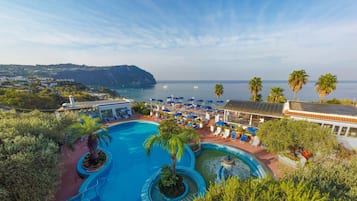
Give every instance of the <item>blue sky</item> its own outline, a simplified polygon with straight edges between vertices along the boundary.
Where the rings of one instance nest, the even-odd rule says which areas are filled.
[[[125,64],[136,65],[152,73],[157,80],[248,80],[255,76],[260,76],[263,80],[285,80],[294,69],[305,69],[313,81],[321,75],[329,72],[337,75],[339,80],[356,80],[357,68],[357,1],[353,0],[294,0],[267,0],[252,0],[248,1],[240,0],[225,1],[211,0],[187,0],[183,1],[163,0],[112,0],[63,0],[59,1],[49,0],[34,0],[30,1],[4,0],[0,2],[0,64],[43,64],[70,63],[92,65],[118,65]]]

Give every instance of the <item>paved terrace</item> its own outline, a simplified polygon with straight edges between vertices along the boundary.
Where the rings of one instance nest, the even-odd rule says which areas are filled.
[[[63,154],[61,160],[63,165],[63,169],[59,185],[59,188],[55,196],[55,201],[64,201],[76,195],[77,194],[81,184],[83,183],[84,179],[77,174],[76,165],[81,156],[88,151],[85,141],[75,143],[75,149],[76,150],[72,151],[66,147],[63,148]],[[255,147],[247,143],[242,143],[238,140],[224,139],[219,136],[215,136],[210,132],[209,127],[205,125],[204,128],[198,129],[201,137],[201,141],[205,142],[209,142],[223,144],[238,148],[247,152],[253,155],[260,161],[265,164],[265,166],[269,168],[275,177],[281,178],[282,173],[278,171],[278,161],[276,156],[268,152],[262,147]],[[129,119],[124,120],[119,122],[130,120],[146,120],[160,122],[161,120],[154,117],[135,115]],[[114,124],[118,122],[112,123]]]

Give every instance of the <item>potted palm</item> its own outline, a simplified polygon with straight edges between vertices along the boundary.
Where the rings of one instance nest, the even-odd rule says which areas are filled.
[[[82,164],[83,168],[89,171],[93,171],[97,170],[103,166],[107,159],[106,155],[102,150],[98,149],[98,144],[104,144],[108,145],[111,140],[111,137],[108,131],[107,127],[99,123],[100,119],[98,118],[92,118],[82,114],[79,121],[70,126],[68,130],[70,134],[67,143],[72,150],[75,142],[79,139],[86,137],[87,139],[87,146],[89,151],[86,155],[84,159]]]
[[[184,152],[184,145],[188,143],[191,140],[199,138],[199,134],[195,130],[191,129],[185,129],[180,127],[174,119],[170,119],[166,120],[163,120],[159,126],[159,134],[153,135],[147,138],[144,143],[144,147],[147,153],[150,154],[150,150],[157,144],[171,154],[171,167],[167,166],[163,166],[158,184],[161,193],[165,196],[171,198],[177,197],[181,195],[186,191],[185,186],[183,182],[183,176],[176,174],[176,161],[181,159],[181,157]]]

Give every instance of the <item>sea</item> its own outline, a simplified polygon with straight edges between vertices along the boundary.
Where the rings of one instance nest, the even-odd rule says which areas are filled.
[[[151,87],[145,88],[116,88],[120,95],[130,99],[134,99],[136,101],[148,101],[151,99],[161,99],[165,101],[171,97],[182,97],[186,100],[191,98],[207,100],[221,100],[225,101],[230,100],[249,100],[251,96],[248,88],[249,84],[249,81],[229,81],[225,80],[221,81],[214,80],[198,81],[170,81],[164,80],[162,81],[157,81],[157,84]],[[325,100],[329,100],[334,98],[341,99],[348,99],[356,101],[357,95],[357,80],[355,81],[339,81],[335,91],[325,97]],[[288,84],[287,81],[263,81],[263,89],[261,92],[264,101],[269,94],[270,89],[277,86],[283,88],[285,97],[289,100],[292,100],[293,93]],[[319,96],[315,89],[315,85],[316,81],[311,81],[304,85],[297,95],[297,100],[302,101],[319,101]],[[218,99],[214,93],[215,84],[222,84],[224,89],[223,95]]]

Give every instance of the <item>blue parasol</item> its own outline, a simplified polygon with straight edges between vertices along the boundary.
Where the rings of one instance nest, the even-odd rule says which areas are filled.
[[[253,127],[248,127],[247,130],[248,132],[254,135],[255,135],[258,129],[259,128]]]
[[[187,116],[187,118],[194,119],[195,119],[199,116],[195,115],[189,115],[191,116]]]
[[[211,110],[213,108],[211,106],[205,105],[207,106],[202,107],[207,110]]]
[[[226,126],[227,124],[227,123],[222,121],[218,121],[217,123],[216,121],[216,126]]]
[[[170,110],[168,109],[164,109],[161,111],[166,112],[170,112]]]
[[[195,99],[194,98],[190,98],[190,99],[187,100],[189,101],[194,101]]]
[[[173,115],[176,116],[182,116],[182,113],[181,112],[177,112]]]

